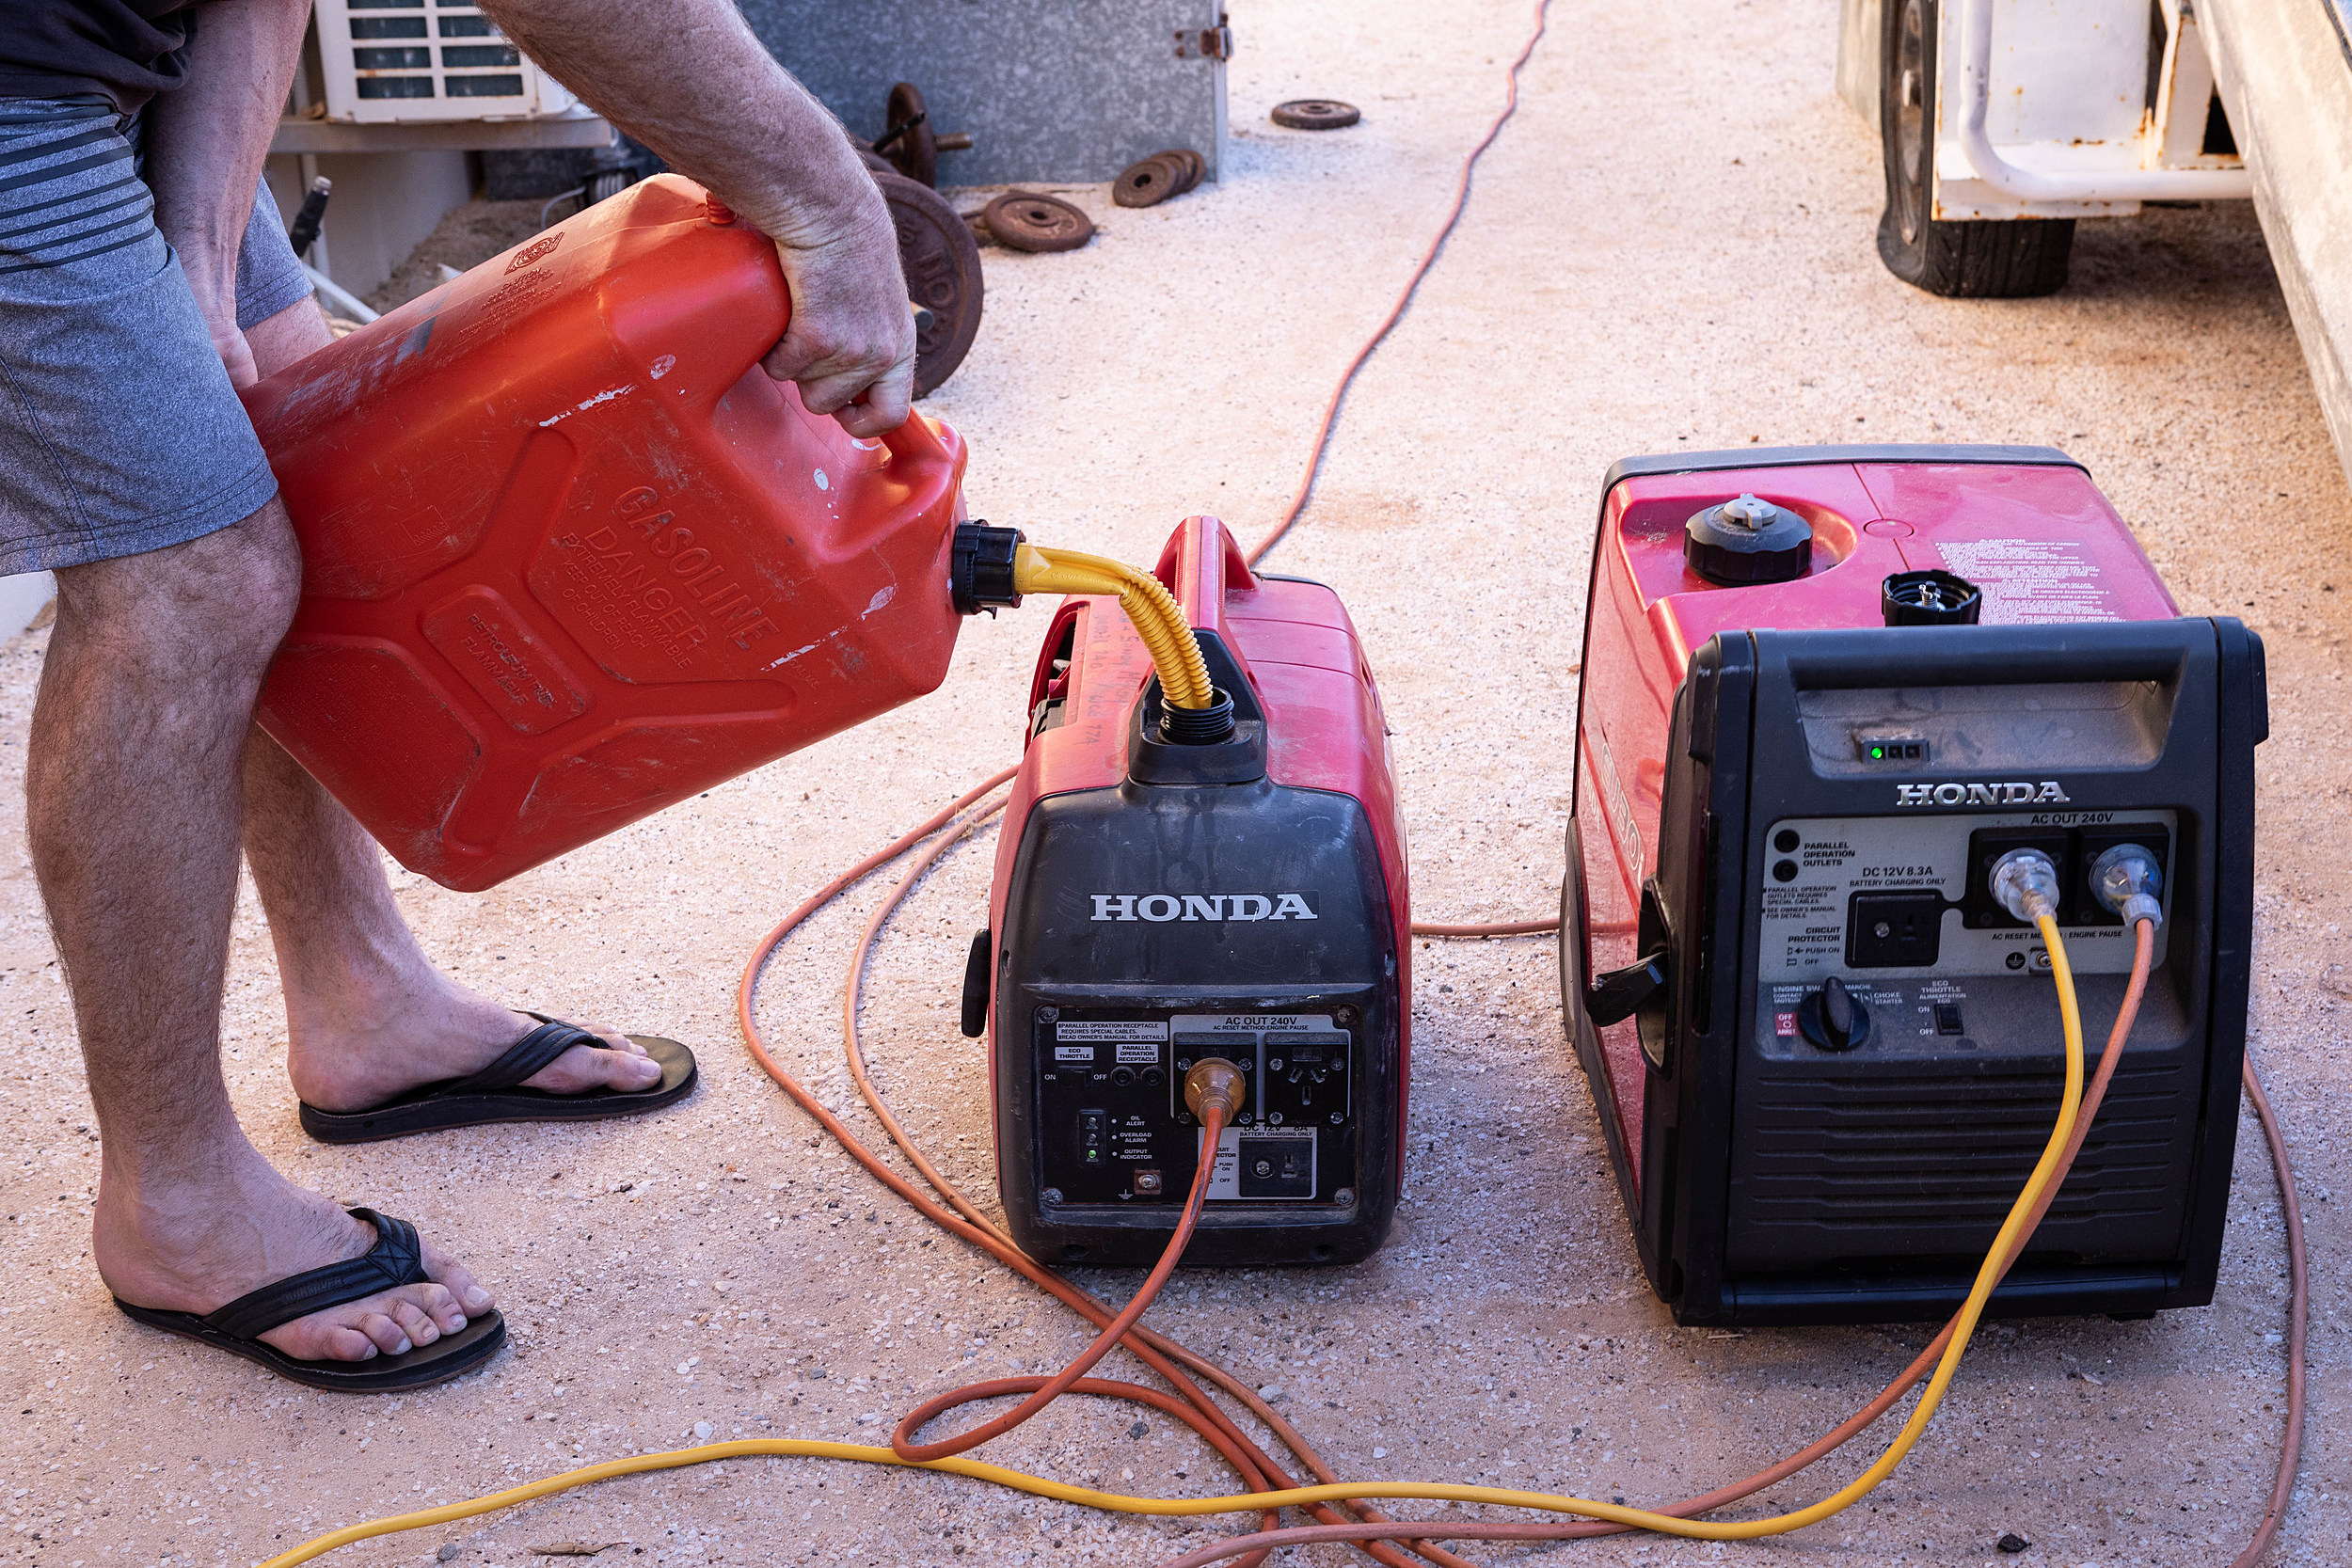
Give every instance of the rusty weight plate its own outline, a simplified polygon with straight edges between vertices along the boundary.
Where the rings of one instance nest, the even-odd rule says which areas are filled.
[[[993,199],[985,210],[984,220],[991,233],[1007,248],[1035,252],[1071,251],[1086,244],[1095,230],[1090,218],[1079,208],[1051,196],[1013,191]]]
[[[1136,162],[1121,171],[1113,183],[1112,194],[1115,204],[1127,208],[1143,208],[1155,205],[1184,190],[1186,169],[1182,160],[1161,152]]]
[[[911,83],[899,82],[891,88],[886,103],[884,134],[876,144],[899,173],[929,187],[936,187],[938,148],[935,128],[930,123],[926,103],[920,91]]]
[[[1205,175],[1205,160],[1198,151],[1188,149],[1172,149],[1154,154],[1157,158],[1175,161],[1181,166],[1182,180],[1174,195],[1185,194],[1199,185]]]
[[[946,199],[930,187],[896,173],[876,173],[873,180],[891,214],[910,301],[930,312],[931,322],[918,331],[914,395],[927,396],[954,372],[975,341],[981,319],[984,287],[979,249],[963,219]]]
[[[1332,130],[1354,125],[1360,120],[1360,112],[1356,106],[1334,100],[1311,99],[1285,102],[1275,106],[1270,116],[1275,123],[1289,128],[1312,131]]]

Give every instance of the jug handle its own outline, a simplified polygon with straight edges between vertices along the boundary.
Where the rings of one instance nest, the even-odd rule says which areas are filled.
[[[948,453],[943,438],[926,416],[911,409],[906,419],[896,430],[881,434],[879,440],[890,456],[894,465],[901,462],[914,464],[943,463],[948,460]]]

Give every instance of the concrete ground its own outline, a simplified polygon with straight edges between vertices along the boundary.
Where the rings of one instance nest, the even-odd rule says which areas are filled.
[[[2086,459],[2190,612],[2241,614],[2268,639],[2275,730],[2263,754],[2255,1043],[2300,1159],[2313,1249],[2313,1399],[2300,1494],[2276,1561],[2343,1562],[2352,1521],[2336,1395],[2345,1365],[2347,1238],[2331,1189],[2352,1177],[2326,1106],[2340,1099],[2352,814],[2344,809],[2352,513],[2250,213],[2169,210],[2082,228],[2070,287],[2041,302],[1940,302],[1893,281],[1871,248],[1881,193],[1877,139],[1830,92],[1835,7],[1562,3],[1452,249],[1351,400],[1311,514],[1272,564],[1333,581],[1363,628],[1393,722],[1422,915],[1490,919],[1550,909],[1567,806],[1576,641],[1598,477],[1631,451],[1850,439],[2055,442]],[[240,911],[225,1033],[232,1089],[258,1143],[306,1182],[405,1215],[466,1256],[502,1296],[516,1348],[484,1374],[405,1400],[312,1394],[116,1315],[86,1256],[96,1135],[15,813],[0,832],[0,997],[12,1025],[0,1111],[3,1551],[54,1568],[252,1561],[323,1529],[713,1432],[880,1440],[899,1411],[955,1381],[1057,1365],[1085,1337],[1069,1315],[921,1224],[834,1149],[743,1055],[730,1014],[740,958],[775,917],[848,862],[1017,753],[1023,690],[1044,615],[974,624],[943,692],[478,897],[396,878],[424,942],[454,973],[512,1001],[683,1037],[702,1053],[706,1088],[644,1125],[479,1131],[342,1151],[309,1145],[294,1124],[269,944],[250,897]],[[1388,1249],[1352,1270],[1186,1274],[1152,1321],[1265,1386],[1346,1475],[1489,1481],[1662,1501],[1758,1468],[1867,1400],[1923,1341],[1919,1326],[1730,1334],[1677,1330],[1643,1284],[1557,1012],[1550,946],[1528,941],[1428,947],[1422,964],[1407,1199]],[[1529,24],[1525,0],[1425,7],[1354,0],[1239,6],[1226,182],[1144,213],[1088,195],[1100,237],[1069,256],[988,254],[988,320],[970,360],[930,404],[971,439],[973,509],[1048,541],[1148,561],[1180,516],[1210,510],[1254,537],[1294,484],[1322,399],[1411,265]],[[1800,1535],[1737,1549],[1637,1538],[1551,1548],[1545,1561],[1976,1564],[2006,1530],[2033,1542],[2022,1563],[2201,1565],[2229,1560],[2255,1524],[2278,1437],[2284,1275],[2278,1210],[2249,1117],[2217,1303],[2144,1323],[2039,1321],[1991,1328],[1917,1453],[1867,1504]],[[346,1549],[337,1563],[522,1563],[561,1542],[616,1543],[607,1563],[1147,1563],[1210,1537],[1205,1528],[1107,1519],[948,1478],[766,1460],[615,1482],[485,1520]],[[868,992],[869,1047],[895,1104],[957,1180],[992,1194],[982,1056],[952,1025],[965,937],[984,917],[987,837],[937,871],[884,943]],[[1169,1422],[1072,1401],[986,1457],[1120,1489],[1221,1492],[1229,1477]],[[770,969],[763,1024],[835,1106],[851,1104],[835,1022],[842,958],[877,889],[811,925]],[[16,788],[44,632],[0,651],[0,764]],[[1311,93],[1359,103],[1361,126],[1324,136],[1272,128],[1268,105]],[[1857,1471],[1859,1454],[1772,1494],[1799,1504]]]

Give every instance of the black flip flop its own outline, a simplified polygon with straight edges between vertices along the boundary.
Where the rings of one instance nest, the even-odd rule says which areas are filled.
[[[577,1044],[610,1050],[600,1037],[571,1023],[531,1011],[541,1023],[485,1068],[470,1076],[420,1086],[376,1107],[353,1113],[326,1112],[303,1101],[297,1111],[302,1127],[316,1140],[332,1144],[350,1144],[496,1122],[592,1119],[638,1115],[666,1107],[691,1093],[699,1080],[693,1053],[680,1042],[658,1037],[629,1036],[662,1069],[660,1082],[645,1090],[625,1092],[603,1088],[574,1094],[559,1094],[519,1086]]]
[[[139,1307],[115,1298],[119,1309],[141,1323],[198,1340],[255,1362],[293,1381],[317,1388],[358,1393],[399,1392],[434,1385],[461,1375],[486,1363],[506,1341],[503,1317],[494,1310],[469,1319],[464,1329],[397,1355],[379,1355],[364,1361],[313,1361],[292,1357],[257,1337],[294,1319],[401,1286],[427,1281],[418,1233],[412,1225],[362,1207],[347,1212],[376,1228],[377,1242],[367,1255],[298,1274],[260,1288],[204,1316]]]

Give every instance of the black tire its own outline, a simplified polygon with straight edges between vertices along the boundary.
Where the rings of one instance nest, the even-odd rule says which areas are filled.
[[[1890,273],[1925,292],[1947,297],[2000,298],[2047,295],[2065,285],[2074,227],[2074,219],[1940,221],[1931,217],[1939,0],[1884,0],[1881,83],[1881,119],[1887,201],[1876,234],[1879,252]]]

